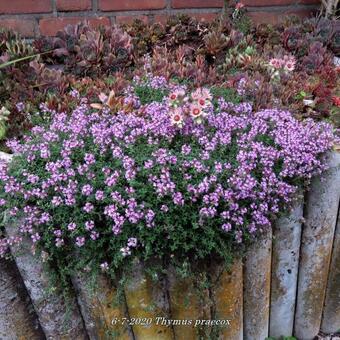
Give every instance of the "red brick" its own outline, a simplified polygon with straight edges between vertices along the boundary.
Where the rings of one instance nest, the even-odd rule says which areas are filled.
[[[98,27],[102,25],[109,26],[110,24],[110,19],[107,17],[93,17],[89,18],[77,17],[66,17],[60,18],[44,18],[39,21],[39,25],[40,33],[43,35],[51,36],[55,36],[58,31],[62,30],[65,26],[70,25],[74,25],[85,20],[87,20],[92,27]]]
[[[104,11],[121,11],[138,10],[161,9],[165,8],[166,4],[166,0],[99,0],[99,8]]]
[[[7,14],[30,13],[42,13],[51,12],[52,10],[52,5],[51,0],[0,0],[0,14]]]
[[[163,24],[167,24],[166,23],[169,17],[169,15],[155,15],[154,18],[154,22]]]
[[[217,16],[219,14],[215,13],[190,13],[189,15],[196,18],[198,21],[203,22],[210,22],[214,20]]]
[[[76,11],[89,10],[92,8],[92,4],[91,0],[57,0],[56,2],[56,6],[58,11]]]
[[[223,7],[223,0],[172,0],[171,4],[172,8],[218,8]]]
[[[188,15],[192,17],[195,17],[198,21],[203,22],[210,22],[214,20],[217,16],[219,14],[215,13],[185,13]],[[155,15],[154,18],[154,22],[157,22],[165,25],[169,17],[169,15]]]
[[[242,4],[243,3],[247,6],[255,7],[260,6],[285,6],[290,5],[305,4],[316,4],[320,3],[320,0],[242,0]]]
[[[275,24],[284,20],[286,15],[296,15],[302,18],[306,17],[311,16],[313,12],[310,10],[292,10],[294,9],[290,10],[277,12],[257,11],[259,12],[248,12],[247,15],[252,18],[255,24],[264,23],[271,24]]]
[[[133,15],[131,16],[116,16],[116,23],[121,24],[128,24],[132,23],[135,19],[138,19],[142,21],[146,24],[148,23],[148,17],[145,15]]]
[[[0,27],[2,28],[6,28],[11,29],[19,33],[24,37],[33,37],[35,34],[35,22],[34,20],[26,19],[11,19],[7,18],[9,19],[0,19]]]

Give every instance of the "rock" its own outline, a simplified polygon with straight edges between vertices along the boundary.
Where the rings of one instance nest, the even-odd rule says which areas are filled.
[[[340,329],[340,213],[338,213],[338,217],[336,230],[333,245],[332,256],[331,263],[329,271],[327,287],[321,329],[325,333],[337,333]]]
[[[294,334],[298,339],[305,340],[313,339],[319,333],[328,275],[336,221],[337,217],[340,194],[340,153],[336,152],[330,152],[327,157],[329,168],[323,175],[313,178],[306,200],[305,218],[305,222],[302,233],[302,240],[299,272],[297,302],[295,317]]]
[[[124,300],[117,302],[117,291],[112,285],[108,278],[102,274],[97,277],[94,288],[89,286],[90,279],[89,274],[84,273],[73,277],[72,281],[77,293],[77,298],[85,324],[86,329],[89,336],[90,340],[102,340],[107,339],[108,335],[121,340],[128,340],[133,339],[132,333],[127,321],[125,323],[123,318],[128,318]]]
[[[212,293],[212,297],[214,305],[213,309],[214,313],[213,320],[228,320],[229,323],[219,328],[219,339],[238,340],[243,340],[243,268],[241,259],[237,259],[233,264],[229,272],[222,266],[218,267],[214,267],[213,274],[213,284],[211,289]]]
[[[60,293],[56,290],[49,289],[50,287],[48,275],[40,258],[33,255],[31,250],[32,244],[31,239],[24,238],[21,245],[11,245],[11,251],[25,286],[29,294],[39,319],[40,324],[47,339],[56,340],[66,340],[70,339],[81,340],[88,339],[80,312],[76,302],[75,298],[71,297],[66,301]],[[19,222],[4,225],[8,236],[13,236],[18,234]]]
[[[15,263],[9,260],[0,259],[0,339],[5,340],[20,339],[41,340],[45,339],[44,335],[41,329],[36,315]]]
[[[270,291],[271,275],[272,234],[270,230],[257,241],[249,248],[245,259],[244,282],[244,339],[247,340],[264,339],[268,337],[269,321]]]
[[[170,268],[168,272],[168,287],[171,312],[171,320],[181,320],[182,322],[173,326],[174,330],[175,338],[181,340],[207,338],[209,338],[209,332],[211,331],[211,327],[204,326],[199,324],[195,327],[195,323],[198,320],[211,320],[211,302],[208,289],[203,289],[199,290],[193,279],[189,278],[179,278],[174,269],[175,268]],[[199,281],[199,277],[195,279]]]
[[[270,324],[269,335],[276,338],[284,336],[291,336],[293,332],[297,283],[298,275],[299,257],[301,238],[301,229],[303,214],[303,198],[302,195],[294,204],[291,210],[285,216],[278,219],[273,228],[273,242],[272,263],[271,286]]]
[[[144,273],[142,265],[139,263],[135,263],[133,270],[133,277],[129,280],[125,286],[125,294],[129,317],[132,323],[133,335],[136,340],[152,339],[157,340],[168,340],[173,339],[173,328],[162,324],[162,319],[170,319],[169,306],[164,281],[160,279],[157,281],[152,280],[149,276]]]

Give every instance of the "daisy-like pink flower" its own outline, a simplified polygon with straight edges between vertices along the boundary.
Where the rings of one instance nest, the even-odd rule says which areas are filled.
[[[185,91],[182,89],[176,89],[170,93],[169,98],[172,101],[178,100],[180,98],[185,96]]]
[[[192,104],[190,107],[190,115],[195,119],[199,117],[203,114],[203,111],[201,106],[196,104]]]
[[[271,66],[278,69],[279,67],[280,69],[282,65],[282,61],[281,60],[276,58],[272,58],[269,62],[270,66]]]
[[[201,100],[207,101],[211,101],[212,100],[212,96],[209,90],[210,89],[204,88],[197,88],[191,95],[192,99],[198,102]]]
[[[200,124],[202,123],[202,118],[206,116],[206,113],[201,106],[195,103],[190,106],[190,116],[194,119],[195,123]]]
[[[172,124],[178,126],[178,127],[182,127],[183,125],[183,117],[182,113],[180,109],[175,109],[174,111],[173,109],[171,116],[171,120]]]
[[[295,64],[291,62],[287,62],[285,66],[285,70],[289,71],[293,71],[295,68]]]
[[[295,57],[285,56],[284,59],[284,69],[291,72],[292,71],[296,68],[295,67],[296,62]]]
[[[203,108],[207,108],[212,106],[212,105],[211,101],[202,97],[203,98],[198,99],[197,102],[199,105],[200,106]]]

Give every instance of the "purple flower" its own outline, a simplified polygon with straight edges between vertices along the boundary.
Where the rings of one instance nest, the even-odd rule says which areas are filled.
[[[177,192],[173,194],[173,201],[175,205],[179,205],[183,206],[184,205],[184,201],[183,196],[181,192]]]
[[[90,235],[90,238],[94,241],[98,239],[100,235],[99,234],[98,232],[94,231],[92,231]]]
[[[76,244],[79,248],[80,247],[84,246],[85,242],[85,237],[81,237],[83,236],[79,237],[76,237]]]
[[[90,220],[92,221],[86,221],[85,224],[85,229],[89,231],[93,229],[94,227],[94,221]]]
[[[88,165],[94,164],[95,162],[95,156],[93,154],[87,153],[86,152],[84,159],[85,163]]]
[[[31,237],[33,243],[35,243],[39,241],[41,237],[40,237],[39,233],[34,233],[36,234],[32,234]]]
[[[227,232],[231,230],[232,228],[231,224],[229,223],[225,223],[222,225],[222,229]]]
[[[67,227],[69,229],[67,230],[74,231],[77,227],[77,225],[73,222],[71,223],[69,223]]]
[[[83,186],[82,189],[82,194],[86,196],[90,196],[93,190],[93,187],[91,185],[87,184]]]
[[[133,248],[137,246],[137,238],[129,238],[128,241],[127,245],[128,247],[132,247]]]
[[[185,144],[184,144],[181,149],[181,153],[184,155],[188,155],[190,154],[192,149],[191,148],[189,145]]]
[[[60,237],[62,236],[62,231],[59,229],[55,230],[53,231],[55,232],[53,232],[55,236]]]
[[[83,208],[84,211],[88,213],[90,213],[94,208],[93,204],[92,204],[88,202],[87,202]]]
[[[97,190],[95,194],[95,197],[97,201],[100,201],[104,199],[104,192],[100,190]]]
[[[310,120],[298,121],[289,112],[273,109],[254,112],[249,103],[232,104],[220,98],[216,110],[211,104],[210,92],[199,88],[194,96],[184,86],[170,85],[161,77],[155,77],[148,73],[146,78],[136,78],[136,83],[164,90],[176,96],[141,106],[133,86],[126,89],[124,102],[132,104],[133,110],[127,114],[124,110],[113,115],[107,107],[100,112],[93,112],[86,100],[79,98],[79,105],[70,112],[55,112],[43,104],[40,109],[52,118],[48,126],[32,128],[32,136],[7,143],[17,155],[24,168],[16,169],[0,163],[0,206],[6,206],[12,216],[23,217],[17,237],[0,237],[0,256],[4,256],[10,245],[21,241],[20,236],[27,233],[53,257],[57,248],[67,245],[63,250],[67,256],[72,243],[77,247],[90,246],[93,251],[94,263],[102,263],[102,270],[108,270],[107,257],[114,264],[138,249],[138,255],[151,248],[146,237],[154,238],[155,249],[160,249],[158,243],[177,235],[171,234],[187,228],[198,237],[205,237],[205,230],[215,228],[226,233],[216,233],[216,245],[212,239],[211,248],[222,243],[219,237],[239,243],[268,228],[281,206],[291,201],[296,190],[295,180],[309,181],[312,176],[321,173],[325,168],[321,155],[335,144],[333,127],[326,123],[317,123]],[[173,125],[172,117],[176,108],[181,115],[181,125]],[[244,81],[240,80],[238,90],[243,91]],[[178,228],[169,228],[171,222],[178,224]],[[205,226],[195,230],[193,226]],[[203,98],[204,92],[210,98]],[[51,246],[51,237],[55,240]]]

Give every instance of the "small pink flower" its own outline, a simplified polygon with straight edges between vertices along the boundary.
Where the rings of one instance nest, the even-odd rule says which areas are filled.
[[[183,126],[183,117],[182,112],[178,109],[176,109],[172,112],[171,117],[171,123],[176,126],[181,127]]]
[[[212,98],[212,96],[209,90],[210,89],[204,88],[199,88],[192,92],[191,96],[193,100],[197,101],[201,100],[210,101]]]
[[[55,196],[52,198],[51,204],[52,202],[52,205],[57,206],[61,205],[62,204],[62,200],[61,197]]]
[[[279,59],[275,58],[272,58],[269,62],[270,65],[275,68],[279,68],[281,67],[281,63]]]
[[[240,2],[236,4],[235,8],[236,10],[240,10],[242,8],[246,6],[241,2]]]
[[[96,190],[95,196],[96,200],[100,201],[104,199],[104,192],[100,190],[98,190],[97,192]]]
[[[128,241],[127,246],[129,247],[133,247],[133,248],[137,246],[137,238],[129,238]]]
[[[289,71],[293,71],[295,68],[296,61],[294,56],[284,56],[283,63],[284,61],[284,66],[285,70]]]
[[[202,109],[199,105],[193,104],[192,104],[190,108],[190,114],[193,118],[197,118],[201,116],[202,114]]]
[[[295,64],[294,64],[291,62],[287,62],[285,66],[285,69],[288,71],[293,71],[295,68]]]
[[[172,101],[178,100],[179,98],[184,97],[185,93],[186,92],[182,89],[178,89],[174,90],[174,91],[170,93],[169,98]]]
[[[61,237],[62,235],[62,231],[59,229],[55,230],[53,231],[55,232],[53,232],[56,237]]]
[[[190,116],[194,119],[197,124],[201,124],[202,122],[202,117],[203,117],[207,114],[203,111],[202,107],[196,104],[192,104],[190,107]]]

